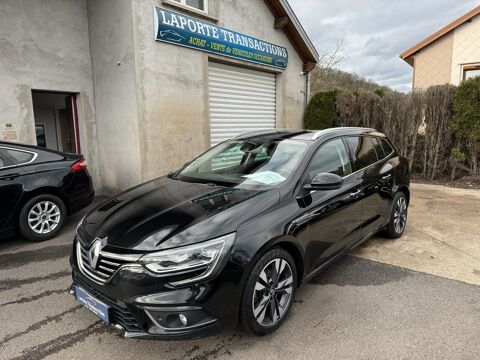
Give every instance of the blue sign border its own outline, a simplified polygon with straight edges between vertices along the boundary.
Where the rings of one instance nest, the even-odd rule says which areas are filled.
[[[236,32],[196,18],[175,12],[155,5],[154,7],[155,25],[155,40],[233,58],[281,69],[285,69],[288,64],[288,49],[247,35]]]

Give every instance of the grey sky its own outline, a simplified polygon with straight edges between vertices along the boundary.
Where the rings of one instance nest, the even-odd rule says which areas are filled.
[[[356,73],[375,82],[392,87],[400,91],[411,91],[412,68],[398,57],[401,53],[457,18],[479,5],[479,0],[317,0],[289,0],[290,4],[296,13],[311,39],[320,51],[335,49],[338,40],[343,40],[344,54],[349,57],[336,67],[343,70]]]

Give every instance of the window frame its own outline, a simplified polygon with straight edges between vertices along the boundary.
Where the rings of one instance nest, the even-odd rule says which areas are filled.
[[[187,4],[186,1],[187,0],[170,0],[188,9],[192,9],[203,13],[208,14],[209,6],[209,0],[203,0],[204,2],[204,9],[200,9],[193,6]]]
[[[386,154],[385,151],[382,146],[378,137],[370,136],[370,137],[376,144],[374,147],[374,149],[377,155],[377,162],[386,158]],[[381,154],[380,155],[379,150],[381,150]]]
[[[10,150],[15,151],[27,153],[33,155],[33,156],[29,161],[13,165],[4,166],[0,167],[0,171],[5,169],[14,168],[27,165],[35,161],[39,154],[35,152],[17,148],[0,145],[0,149]]]
[[[463,66],[462,71],[462,81],[466,81],[467,80],[466,76],[468,71],[480,71],[480,64],[473,64],[471,65],[467,65]],[[479,76],[480,78],[480,75]]]
[[[345,143],[349,151],[350,159],[350,160],[352,164],[352,169],[354,168],[354,170],[351,175],[368,168],[376,165],[380,162],[385,160],[392,156],[395,152],[396,151],[394,147],[389,140],[385,137],[381,137],[370,135],[366,134],[368,135],[346,135],[345,134],[344,139],[351,137],[358,137],[356,138],[365,137],[375,138],[378,143],[380,139],[385,139],[392,149],[390,153],[386,155],[382,158],[371,164],[364,167],[358,169],[355,167],[353,167],[355,164],[355,160],[353,152],[353,149],[351,149],[347,141],[345,139]],[[377,153],[377,157],[378,159],[378,155]]]
[[[392,154],[396,151],[394,146],[393,145],[389,140],[387,137],[377,137],[377,141],[380,142],[380,145],[383,149],[386,154],[384,158],[383,159],[389,158]],[[387,154],[385,151],[385,149],[382,144],[382,141],[385,141],[390,148],[392,150]]]
[[[357,163],[358,159],[355,153],[355,149],[351,148],[349,143],[346,138],[359,138],[357,139],[364,138],[371,138],[374,136],[362,135],[348,135],[350,136],[345,136],[345,141],[348,148],[353,168],[354,168],[354,172],[357,172],[372,166],[380,161],[381,161],[378,156],[376,149],[373,147],[374,152],[376,156],[377,160],[368,165],[358,168],[357,167]]]
[[[344,146],[351,168],[351,173],[347,175],[342,177],[344,179],[348,178],[355,173],[353,166],[349,148],[344,138],[346,136],[341,136],[335,137],[327,140],[320,145],[314,150],[307,163],[303,170],[303,173],[297,186],[300,186],[300,192],[303,187],[309,180],[309,169],[315,157],[320,150],[328,143],[335,140],[341,140]],[[295,189],[295,194],[297,191]]]

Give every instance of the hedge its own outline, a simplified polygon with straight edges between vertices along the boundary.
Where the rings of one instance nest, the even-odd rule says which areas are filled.
[[[336,97],[339,91],[334,89],[333,91],[321,92],[316,93],[311,99],[307,107],[304,118],[305,126],[306,129],[315,130],[321,130],[335,126],[336,112]]]
[[[316,93],[308,105],[305,115],[305,129],[322,129],[338,126],[353,126],[372,127],[387,134],[402,155],[409,158],[413,172],[432,180],[440,176],[449,175],[453,178],[459,175],[480,175],[480,168],[478,160],[480,147],[480,77],[462,83],[458,88],[452,85],[433,86],[425,90],[407,94],[390,91],[382,92],[360,89],[354,92],[346,90],[339,90]]]

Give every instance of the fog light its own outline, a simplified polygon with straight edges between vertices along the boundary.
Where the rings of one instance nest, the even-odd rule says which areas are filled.
[[[206,311],[202,309],[194,309],[190,310],[182,309],[179,311],[159,311],[147,310],[146,313],[155,324],[159,327],[166,330],[185,330],[193,327],[197,327],[210,324],[216,321],[214,317]],[[155,331],[153,328],[149,331]]]
[[[181,323],[185,326],[187,325],[187,317],[183,314],[179,314],[179,319]]]

